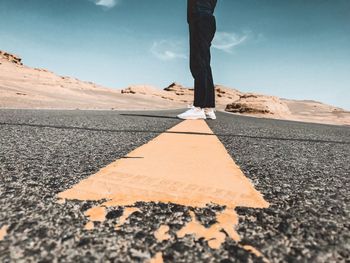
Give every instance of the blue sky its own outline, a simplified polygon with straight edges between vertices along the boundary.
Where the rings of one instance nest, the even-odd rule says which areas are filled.
[[[162,88],[175,81],[189,87],[194,85],[188,66],[188,28],[186,18],[186,0],[0,0],[0,49],[15,53],[23,57],[25,64],[35,67],[47,68],[61,75],[67,75],[94,82],[113,88],[122,88],[132,84],[150,84]],[[224,85],[244,91],[251,91],[294,99],[313,99],[350,109],[350,0],[218,0],[216,12],[217,26],[217,34],[212,49],[212,65],[215,83]]]

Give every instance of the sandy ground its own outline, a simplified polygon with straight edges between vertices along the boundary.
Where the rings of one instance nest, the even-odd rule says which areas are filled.
[[[23,65],[19,57],[0,50],[0,108],[25,109],[87,109],[130,110],[175,109],[184,108],[193,103],[193,89],[183,87],[175,82],[165,89],[160,89],[147,85],[135,85],[122,89],[113,89],[104,87],[91,82],[82,81],[75,78],[60,76],[45,69],[33,68]],[[216,85],[216,109],[233,113],[259,117],[342,125],[350,125],[350,112],[333,106],[314,101],[302,101],[283,99],[277,97],[253,93],[244,93],[228,87]]]
[[[333,106],[321,103],[322,102],[304,100],[306,101],[290,100],[285,100],[286,103],[292,114],[290,120],[294,120],[310,122],[326,123],[333,124],[346,125],[350,125],[350,112]]]

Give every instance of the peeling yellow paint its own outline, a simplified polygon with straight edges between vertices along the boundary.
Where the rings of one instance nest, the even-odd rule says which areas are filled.
[[[105,221],[106,212],[106,208],[103,206],[99,206],[97,207],[93,207],[88,210],[84,213],[88,218],[89,216],[89,220],[95,222],[101,222]]]
[[[156,230],[154,234],[156,238],[159,242],[170,239],[171,237],[168,233],[170,229],[168,225],[161,225],[157,231]]]
[[[223,242],[225,241],[226,235],[220,231],[221,229],[219,225],[215,224],[213,225],[209,228],[204,227],[201,223],[196,220],[195,215],[191,210],[190,214],[192,219],[192,221],[186,224],[186,226],[181,229],[177,232],[177,237],[182,238],[188,234],[193,234],[197,240],[198,239],[203,238],[208,241],[208,245],[212,248],[216,249],[220,247]]]
[[[208,244],[211,248],[216,249],[220,248],[221,244],[225,241],[226,235],[221,231],[224,230],[230,238],[238,242],[240,238],[236,231],[235,232],[234,227],[238,222],[238,217],[236,213],[232,210],[226,209],[216,217],[218,222],[214,224],[208,228],[204,227],[201,223],[196,220],[195,215],[191,210],[190,214],[192,219],[185,227],[181,229],[177,232],[177,236],[180,238],[184,237],[187,234],[193,234],[198,239],[203,238],[208,241]]]
[[[149,263],[161,263],[165,262],[163,260],[163,256],[161,252],[158,252],[153,258],[149,260]]]
[[[115,228],[116,230],[120,229],[120,228],[125,222],[128,218],[129,216],[135,212],[141,211],[137,208],[129,207],[127,207],[125,208],[124,209],[123,215],[118,219],[118,224],[116,224]]]
[[[64,199],[59,199],[55,202],[59,204],[63,204],[67,201]]]
[[[1,227],[0,230],[0,241],[2,241],[5,237],[7,235],[7,231],[8,227],[9,226],[5,225]]]
[[[91,221],[87,222],[87,223],[84,227],[85,230],[93,230],[94,228],[94,223]]]
[[[248,251],[252,253],[258,257],[260,257],[264,260],[263,261],[267,263],[270,262],[267,258],[264,257],[262,253],[255,248],[249,245],[244,245],[243,248]]]

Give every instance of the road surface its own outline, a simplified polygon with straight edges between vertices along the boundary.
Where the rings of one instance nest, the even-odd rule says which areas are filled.
[[[87,219],[84,212],[104,201],[67,201],[63,204],[57,202],[57,194],[68,189],[97,172],[102,168],[157,137],[182,121],[174,117],[182,110],[154,111],[110,111],[0,110],[0,262],[6,262],[26,260],[49,262],[57,259],[62,262],[81,261],[146,262],[161,251],[165,262],[259,262],[264,260],[241,247],[246,243],[260,251],[265,258],[272,262],[348,262],[350,258],[349,190],[350,186],[350,128],[347,127],[245,117],[221,112],[217,113],[217,120],[206,120],[207,124],[245,175],[263,195],[270,207],[262,209],[240,207],[236,209],[239,215],[239,223],[236,229],[242,239],[239,244],[228,238],[219,249],[212,249],[204,239],[197,240],[189,235],[179,239],[173,234],[190,221],[192,211],[205,227],[215,224],[215,214],[224,207],[211,205],[205,208],[199,208],[170,204],[140,202],[136,204],[140,211],[132,214],[120,230],[115,231],[115,225],[124,210],[121,206],[108,211],[107,219],[91,231],[84,229]],[[163,223],[169,224],[171,239],[158,243],[153,233]]]

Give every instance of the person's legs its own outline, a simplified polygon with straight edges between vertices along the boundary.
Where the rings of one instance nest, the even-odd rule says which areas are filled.
[[[192,75],[194,79],[194,101],[193,105],[196,107],[207,108],[215,108],[215,91],[212,74],[210,63],[211,59],[210,51],[211,43],[216,31],[216,22],[214,16],[201,16],[190,24],[190,67]]]
[[[209,62],[207,78],[207,90],[206,88],[207,94],[206,106],[204,107],[208,108],[215,108],[215,88],[213,80],[211,67]]]

